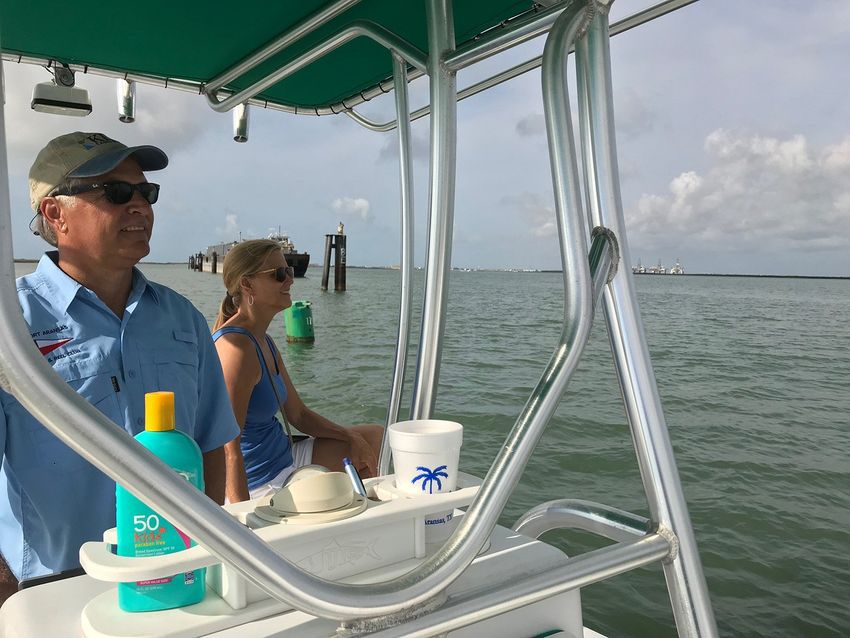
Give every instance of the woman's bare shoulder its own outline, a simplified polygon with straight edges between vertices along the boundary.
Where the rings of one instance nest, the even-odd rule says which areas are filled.
[[[235,366],[243,369],[248,372],[259,372],[259,366],[256,347],[251,337],[247,334],[236,332],[230,332],[220,336],[215,343],[217,351],[223,367]]]

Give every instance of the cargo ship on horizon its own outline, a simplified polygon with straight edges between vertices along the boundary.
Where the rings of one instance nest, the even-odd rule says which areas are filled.
[[[240,240],[207,246],[205,250],[191,256],[189,260],[189,269],[214,273],[220,272],[223,261],[228,251],[242,241],[240,233]],[[309,266],[310,254],[305,252],[298,252],[288,236],[279,232],[269,234],[267,238],[281,244],[281,249],[288,264],[293,268],[295,277],[304,277]]]

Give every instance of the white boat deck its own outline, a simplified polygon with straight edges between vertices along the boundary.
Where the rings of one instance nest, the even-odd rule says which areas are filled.
[[[0,636],[7,638],[43,638],[47,636],[74,636],[124,638],[163,636],[184,638],[207,635],[223,638],[268,638],[275,636],[302,638],[327,638],[336,634],[337,623],[311,616],[272,599],[257,602],[241,610],[234,610],[211,589],[202,603],[180,609],[143,613],[126,613],[118,610],[115,585],[85,576],[37,586],[17,593],[0,608]],[[494,584],[535,573],[565,561],[566,557],[560,550],[498,526],[492,537],[490,546],[448,590],[450,598],[468,598],[470,605],[474,604],[476,594],[485,594],[493,590]],[[448,633],[453,638],[471,638],[480,636],[513,638],[532,637],[554,630],[561,630],[555,635],[573,638],[601,638],[596,632],[582,628],[579,591],[571,591]],[[418,564],[419,560],[414,559],[345,579],[350,582],[373,582],[403,573]],[[81,620],[83,610],[88,605],[87,617],[98,619],[98,627]]]

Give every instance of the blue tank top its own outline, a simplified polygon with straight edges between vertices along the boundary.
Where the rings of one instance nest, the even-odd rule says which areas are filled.
[[[233,333],[246,335],[252,340],[260,360],[261,378],[254,387],[249,402],[244,426],[241,437],[241,447],[249,489],[254,489],[267,483],[293,462],[292,452],[289,439],[276,415],[279,408],[271,383],[275,382],[282,404],[287,398],[287,391],[275,359],[275,375],[270,379],[259,343],[248,330],[240,327],[222,327],[212,335],[214,341],[224,334]],[[267,342],[273,354],[277,351],[270,337],[266,336]]]

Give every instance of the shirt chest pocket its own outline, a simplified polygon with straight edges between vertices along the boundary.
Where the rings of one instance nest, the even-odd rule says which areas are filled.
[[[175,330],[167,346],[152,349],[148,356],[148,363],[142,365],[145,378],[145,391],[170,391],[175,393],[175,406],[178,411],[188,400],[194,406],[198,393],[198,373],[199,359],[197,337],[193,332]]]
[[[41,424],[33,421],[30,425],[30,438],[37,456],[34,463],[42,470],[61,474],[88,465],[88,462],[61,441]],[[66,377],[66,382],[80,395],[114,423],[123,428],[123,415],[117,398],[113,375],[106,373],[87,376]]]

